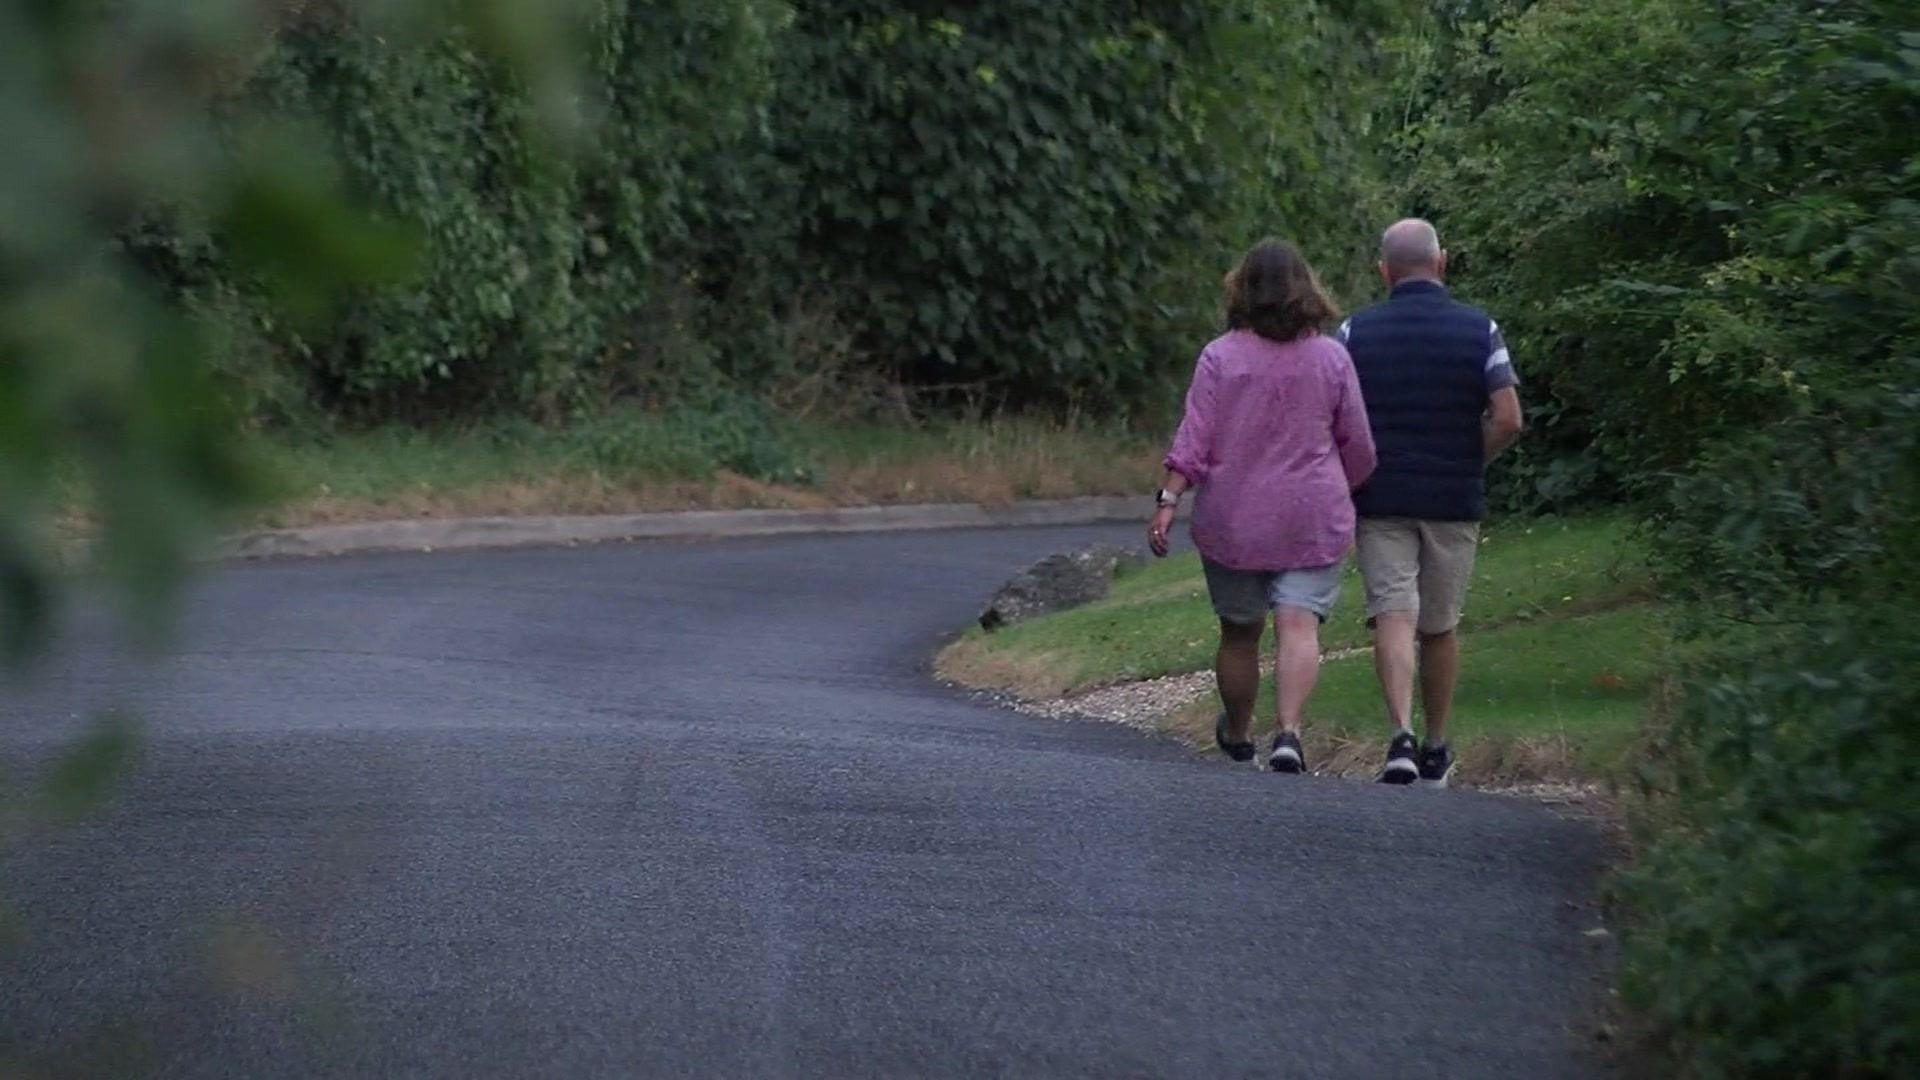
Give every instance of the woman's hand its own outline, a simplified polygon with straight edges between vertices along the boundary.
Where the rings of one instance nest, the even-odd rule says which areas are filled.
[[[1166,557],[1170,550],[1168,534],[1175,517],[1176,508],[1172,506],[1165,506],[1157,509],[1150,520],[1148,535],[1151,550],[1156,557]]]

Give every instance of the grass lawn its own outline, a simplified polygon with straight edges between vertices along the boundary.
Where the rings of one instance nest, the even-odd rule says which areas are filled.
[[[1652,603],[1640,603],[1607,612],[1534,621],[1462,637],[1462,676],[1449,733],[1463,780],[1481,783],[1605,778],[1622,768],[1639,735],[1647,702],[1659,673],[1660,612]],[[1326,662],[1308,710],[1306,740],[1311,766],[1340,774],[1367,775],[1379,767],[1388,731],[1370,653]],[[1166,728],[1198,744],[1209,744],[1219,699],[1212,695],[1169,716]],[[1274,707],[1270,680],[1264,687],[1256,731],[1270,732]]]
[[[274,484],[276,499],[251,524],[281,526],[386,518],[555,513],[606,513],[677,509],[791,507],[798,508],[924,502],[1003,502],[1017,499],[1136,493],[1151,487],[1161,449],[1155,441],[1122,430],[1065,424],[1036,418],[998,418],[891,424],[780,420],[769,430],[720,418],[661,415],[618,409],[565,428],[509,420],[431,431],[394,426],[315,437],[259,436],[253,448]]]
[[[1466,778],[1481,780],[1605,775],[1621,764],[1637,736],[1645,704],[1659,673],[1663,632],[1640,556],[1623,521],[1612,518],[1493,524],[1485,532],[1463,628],[1463,672],[1451,735]],[[1103,602],[987,635],[974,629],[942,653],[937,670],[952,681],[1038,698],[1077,693],[1106,685],[1209,668],[1218,635],[1195,557],[1188,555],[1127,575]],[[1358,576],[1350,569],[1341,602],[1322,635],[1330,655],[1308,710],[1308,748],[1315,765],[1353,773],[1373,768],[1384,744],[1385,724],[1370,653],[1351,653],[1367,644]],[[1167,729],[1209,746],[1217,699],[1210,697],[1169,714]],[[1257,729],[1267,731],[1272,719],[1271,684],[1264,691]]]

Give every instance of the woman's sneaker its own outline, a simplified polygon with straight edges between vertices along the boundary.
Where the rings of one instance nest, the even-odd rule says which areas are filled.
[[[1382,783],[1401,785],[1410,785],[1419,777],[1419,768],[1416,762],[1416,741],[1411,732],[1403,730],[1394,735],[1390,742],[1384,767],[1378,779]]]
[[[1269,758],[1269,766],[1272,771],[1278,773],[1299,774],[1305,771],[1304,755],[1298,735],[1282,731],[1274,737]]]
[[[1432,788],[1446,788],[1453,764],[1450,751],[1444,743],[1438,746],[1424,745],[1420,748],[1417,763],[1420,786]]]

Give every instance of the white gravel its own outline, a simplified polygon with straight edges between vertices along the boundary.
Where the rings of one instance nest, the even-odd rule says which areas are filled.
[[[1066,697],[1042,700],[1013,699],[1008,703],[1019,712],[1050,719],[1075,719],[1115,723],[1145,731],[1157,730],[1158,722],[1174,710],[1205,697],[1215,686],[1211,670],[1111,686]]]
[[[1180,708],[1205,697],[1215,688],[1214,672],[1207,670],[1109,686],[1057,698],[1034,700],[1007,697],[1002,699],[1013,708],[1025,714],[1052,719],[1090,720],[1117,724],[1145,731],[1157,731],[1159,721]],[[1322,663],[1371,653],[1370,647],[1334,650],[1323,656]],[[1262,672],[1271,674],[1272,665],[1263,664]]]

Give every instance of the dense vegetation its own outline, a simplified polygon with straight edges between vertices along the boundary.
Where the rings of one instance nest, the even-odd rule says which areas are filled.
[[[1217,272],[1259,233],[1295,236],[1349,303],[1365,298],[1368,238],[1393,213],[1432,215],[1455,250],[1458,284],[1505,323],[1526,378],[1534,433],[1497,475],[1510,512],[1625,502],[1642,516],[1667,592],[1685,605],[1686,660],[1647,766],[1646,845],[1620,890],[1631,918],[1625,986],[1696,1075],[1898,1075],[1920,1069],[1920,929],[1920,802],[1906,792],[1920,691],[1914,527],[1920,512],[1920,198],[1920,32],[1908,0],[1214,0],[1204,3],[592,0],[547,6],[495,0],[412,6],[210,0],[197,4],[12,5],[0,13],[0,122],[20,154],[0,181],[0,566],[6,646],[19,655],[43,640],[59,559],[43,528],[75,481],[98,506],[105,561],[140,598],[160,599],[213,512],[253,489],[232,436],[249,425],[298,434],[371,419],[420,423],[509,412],[551,424],[619,408],[673,412],[722,465],[756,476],[805,476],[769,418],[796,402],[830,400],[851,414],[891,397],[1157,418],[1212,316]]]
[[[1538,436],[1506,479],[1509,500],[1534,507],[1583,498],[1638,501],[1668,594],[1686,603],[1689,663],[1647,778],[1652,793],[1643,857],[1622,883],[1631,918],[1626,986],[1698,1075],[1907,1076],[1920,1066],[1920,933],[1906,913],[1920,900],[1920,807],[1907,780],[1920,740],[1911,719],[1920,694],[1920,621],[1912,567],[1920,511],[1920,156],[1920,32],[1911,5],[1893,0],[1548,0],[1469,2],[1441,5],[1442,24],[1416,46],[1418,119],[1400,134],[1419,197],[1465,250],[1476,295],[1511,321],[1530,370]]]
[[[352,191],[423,240],[418,274],[357,294],[329,321],[294,326],[272,316],[273,289],[232,256],[237,236],[164,216],[130,237],[158,281],[224,332],[223,370],[255,417],[284,423],[312,404],[340,415],[427,418],[511,408],[557,418],[619,399],[736,410],[785,398],[824,377],[867,392],[889,385],[965,387],[991,402],[1129,410],[1185,365],[1195,332],[1211,323],[1215,273],[1257,226],[1299,234],[1342,274],[1358,269],[1379,207],[1356,133],[1368,119],[1369,0],[1278,6],[1233,0],[1196,4],[1033,2],[951,6],[857,0],[594,0],[578,90],[593,126],[588,144],[566,157],[545,152],[534,101],[463,35],[402,39],[331,4],[290,16],[222,102],[242,115],[294,116],[327,133]]]
[[[793,482],[809,475],[772,416],[795,403],[857,414],[878,405],[1033,406],[1108,422],[1160,409],[1211,317],[1216,274],[1257,228],[1301,234],[1336,279],[1362,272],[1368,227],[1384,208],[1365,135],[1383,53],[1372,29],[1399,0],[1166,4],[894,5],[843,0],[571,0],[536,6],[505,0],[359,4],[346,0],[128,2],[11,7],[0,16],[4,133],[32,153],[0,175],[0,342],[0,561],[8,643],[21,653],[44,637],[59,560],[49,522],[74,513],[99,529],[103,562],[140,596],[157,601],[221,508],[261,493],[233,436],[242,427],[310,440],[367,420],[437,425],[505,415],[549,423],[651,412],[704,466]]]

